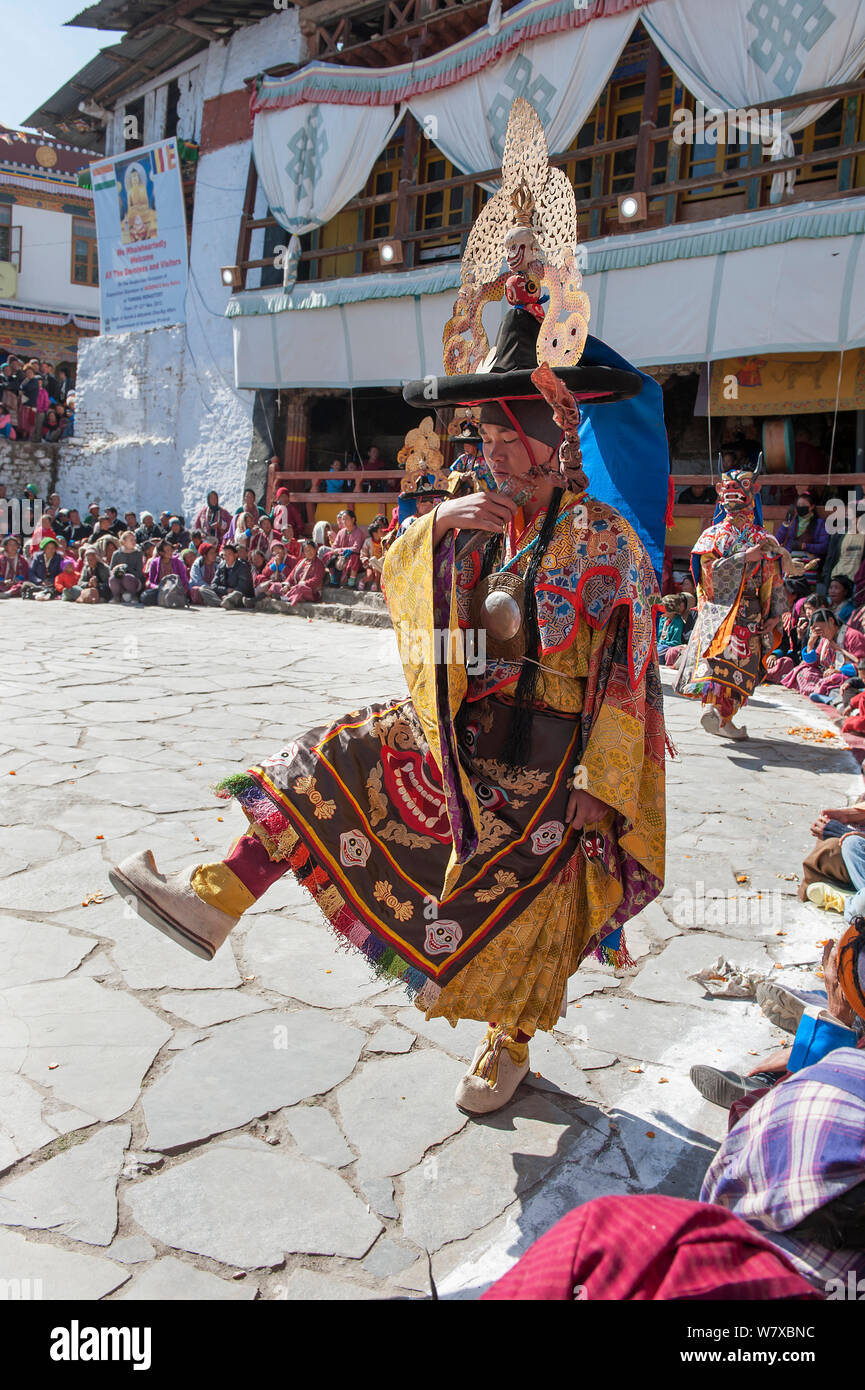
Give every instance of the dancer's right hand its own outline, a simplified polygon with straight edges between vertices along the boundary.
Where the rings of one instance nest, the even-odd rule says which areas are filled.
[[[443,501],[437,508],[432,544],[437,545],[447,532],[454,529],[495,533],[502,531],[519,509],[511,498],[504,494],[488,492],[477,492]]]

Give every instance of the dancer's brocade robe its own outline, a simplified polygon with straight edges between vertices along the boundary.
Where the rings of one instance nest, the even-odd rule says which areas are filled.
[[[750,517],[737,524],[730,515],[703,532],[693,550],[693,561],[700,566],[697,581],[698,612],[676,688],[683,695],[717,705],[724,716],[731,717],[763,679],[765,656],[780,634],[782,616],[786,609],[780,560],[767,558],[755,563],[746,561],[743,553],[769,534]],[[766,647],[761,629],[771,619],[777,619]]]
[[[536,588],[542,661],[538,697],[526,765],[511,770],[501,761],[519,665],[494,660],[472,675],[474,651],[461,638],[480,561],[476,555],[456,566],[452,533],[433,551],[434,513],[417,520],[388,551],[382,579],[411,696],[364,708],[292,742],[276,757],[221,785],[221,793],[237,796],[272,858],[287,858],[338,934],[363,951],[379,971],[402,978],[429,1014],[550,1028],[559,1014],[566,981],[584,955],[604,941],[611,952],[622,948],[618,929],[659,893],[664,873],[664,727],[653,631],[656,585],[647,556],[631,527],[610,507],[566,494]],[[582,764],[581,784],[610,807],[602,821],[580,838],[564,820],[574,766]],[[467,698],[470,713],[459,744],[453,720]],[[542,523],[541,515],[517,542],[525,548]],[[525,573],[527,555],[515,567]]]

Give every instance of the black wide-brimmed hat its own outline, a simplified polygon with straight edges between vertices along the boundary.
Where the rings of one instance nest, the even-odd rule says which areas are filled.
[[[502,319],[488,371],[459,375],[445,375],[437,378],[433,390],[429,378],[408,382],[403,389],[404,400],[414,407],[429,410],[431,403],[442,405],[469,405],[495,401],[539,401],[543,399],[530,377],[538,367],[537,344],[540,322],[527,309],[517,306],[508,310]],[[639,373],[618,368],[578,363],[574,366],[556,366],[556,375],[577,400],[598,403],[624,400],[639,394],[643,382]]]

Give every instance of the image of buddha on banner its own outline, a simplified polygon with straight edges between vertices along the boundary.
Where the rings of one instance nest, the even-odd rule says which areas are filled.
[[[147,240],[157,235],[158,231],[157,215],[153,198],[151,158],[149,154],[138,158],[124,166],[118,165],[116,173],[118,194],[120,202],[121,238],[123,245]]]

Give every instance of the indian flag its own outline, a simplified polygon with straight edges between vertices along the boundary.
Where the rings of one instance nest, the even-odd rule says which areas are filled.
[[[110,189],[115,186],[115,182],[114,168],[113,164],[108,164],[103,166],[92,166],[92,186],[94,192]]]

